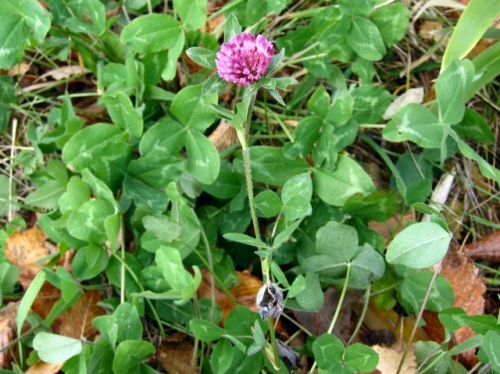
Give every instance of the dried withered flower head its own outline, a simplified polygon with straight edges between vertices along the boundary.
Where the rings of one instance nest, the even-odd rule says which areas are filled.
[[[283,303],[283,293],[281,289],[275,284],[271,283],[267,283],[262,286],[257,294],[256,299],[256,303],[259,308],[259,312],[261,316],[264,320],[270,317],[274,318],[279,316],[283,312],[284,308]]]

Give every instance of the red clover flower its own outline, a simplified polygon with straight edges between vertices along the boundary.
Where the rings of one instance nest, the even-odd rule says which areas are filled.
[[[219,76],[228,82],[231,82],[243,87],[247,87],[260,79],[267,71],[273,55],[274,49],[270,41],[261,35],[255,36],[249,33],[241,33],[232,37],[228,42],[223,44],[216,56],[215,62],[217,67]]]

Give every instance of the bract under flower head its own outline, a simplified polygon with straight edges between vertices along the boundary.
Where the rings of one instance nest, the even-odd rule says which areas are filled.
[[[228,82],[232,82],[240,86],[247,87],[257,81],[266,73],[272,58],[274,49],[270,41],[260,35],[256,37],[249,33],[241,33],[232,37],[228,42],[223,44],[216,56],[215,62],[217,67],[219,76]]]

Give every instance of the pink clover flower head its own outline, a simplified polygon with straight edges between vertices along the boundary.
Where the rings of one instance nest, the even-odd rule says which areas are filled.
[[[228,42],[223,44],[216,56],[216,64],[219,76],[228,82],[231,82],[243,87],[247,87],[260,79],[267,71],[273,55],[274,49],[271,42],[261,35],[255,36],[249,33],[241,33],[232,37]]]

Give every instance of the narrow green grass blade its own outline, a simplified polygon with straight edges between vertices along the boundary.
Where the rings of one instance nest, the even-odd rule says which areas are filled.
[[[488,28],[500,13],[500,1],[496,0],[471,0],[461,16],[454,30],[449,43],[444,54],[442,64],[442,70],[444,70],[454,58],[462,59],[476,44],[484,34]]]
[[[46,277],[45,272],[40,271],[33,280],[26,291],[20,303],[18,311],[16,318],[16,323],[18,334],[21,334],[22,327],[24,322],[27,317],[32,305],[45,281]]]

